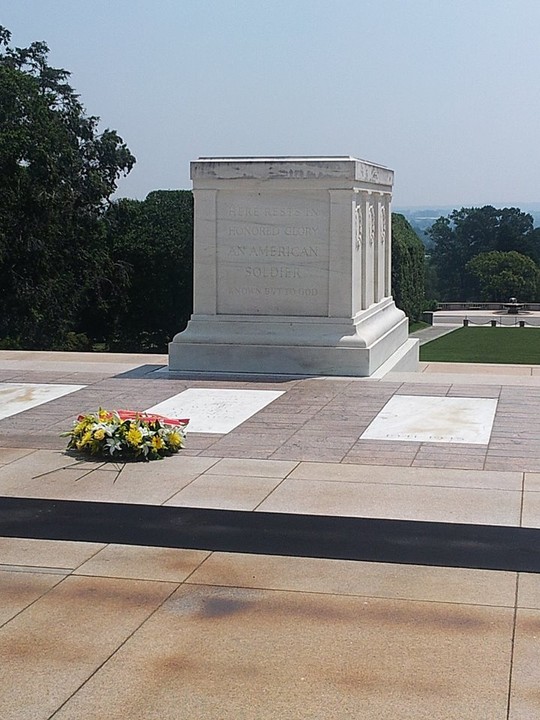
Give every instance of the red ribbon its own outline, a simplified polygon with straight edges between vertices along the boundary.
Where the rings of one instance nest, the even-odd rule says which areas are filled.
[[[123,420],[135,420],[139,419],[150,422],[158,421],[162,423],[171,425],[184,426],[189,423],[189,419],[184,419],[168,418],[164,416],[142,412],[123,410],[117,410],[117,415]]]
[[[154,422],[158,421],[163,424],[178,426],[185,426],[189,424],[189,419],[183,419],[169,418],[155,414],[149,414],[144,412],[124,410],[117,410],[116,413],[121,420],[140,420],[150,422]],[[80,421],[84,419],[85,415],[79,415],[78,420]],[[112,416],[112,413],[107,413],[109,420]]]

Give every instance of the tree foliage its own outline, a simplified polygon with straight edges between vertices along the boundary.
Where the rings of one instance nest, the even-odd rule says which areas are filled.
[[[168,343],[174,334],[184,329],[192,309],[193,219],[193,197],[191,191],[153,191],[142,201],[124,199],[112,204],[105,217],[108,244],[113,260],[122,266],[125,273],[125,282],[109,303],[108,313],[86,318],[86,326],[95,338],[101,330],[107,336],[103,338],[112,348],[130,351],[166,351]]]
[[[50,67],[47,62],[48,48],[44,42],[34,42],[27,48],[10,47],[11,32],[0,26],[0,288],[0,336],[30,348],[56,347],[76,325],[78,309],[88,300],[90,289],[96,298],[112,271],[100,222],[107,200],[115,190],[118,177],[129,172],[136,160],[114,130],[98,131],[99,118],[86,115],[78,96],[68,82],[70,72]]]
[[[480,300],[488,302],[492,301],[499,302],[507,301],[511,297],[515,297],[522,301],[534,301],[538,298],[539,269],[536,263],[529,257],[514,251],[507,252],[493,251],[486,253],[480,253],[467,263],[466,270],[478,280],[480,288]]]
[[[400,214],[392,213],[392,293],[397,306],[404,311],[410,320],[418,320],[424,308],[424,246],[404,216]]]
[[[479,208],[464,208],[454,211],[447,217],[441,217],[432,225],[428,232],[433,242],[431,258],[439,279],[439,300],[475,300],[478,289],[474,276],[467,272],[466,265],[476,255],[495,251],[504,252],[514,251],[530,257],[536,262],[540,261],[540,230],[534,229],[532,216],[515,208],[496,209],[492,205]]]

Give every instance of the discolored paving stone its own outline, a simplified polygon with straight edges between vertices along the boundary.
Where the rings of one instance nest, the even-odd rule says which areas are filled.
[[[1,564],[10,565],[49,568],[64,568],[68,570],[76,568],[104,547],[104,543],[78,542],[25,538],[20,538],[0,537],[0,554]]]
[[[49,574],[42,572],[18,572],[0,569],[0,627],[27,607],[61,581],[64,576],[56,574]]]
[[[231,588],[192,586],[182,586],[56,714],[55,719],[115,720],[217,718],[224,720],[255,718],[356,717],[361,707],[363,720],[397,717],[407,720],[436,717],[452,720],[505,718],[510,660],[513,610],[500,608]]]
[[[188,583],[209,585],[308,592],[386,598],[460,603],[510,607],[514,606],[516,587],[516,573],[481,570],[341,560],[214,552],[189,578]]]
[[[81,686],[97,669],[155,610],[177,586],[168,583],[69,576],[0,629],[0,687],[4,688],[0,696],[0,717],[4,720],[45,720]]]
[[[183,581],[210,555],[209,551],[190,550],[173,548],[162,548],[126,545],[109,544],[77,568],[73,573],[79,575],[139,579],[144,580],[158,580],[179,583]]]
[[[509,711],[508,720],[531,720],[540,717],[540,665],[538,661],[540,654],[540,610],[518,609],[516,618],[516,622]]]

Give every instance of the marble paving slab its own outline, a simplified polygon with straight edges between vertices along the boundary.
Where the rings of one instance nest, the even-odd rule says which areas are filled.
[[[434,397],[395,395],[389,401],[361,436],[361,439],[395,440],[429,442],[488,444],[489,442],[497,405],[497,399],[450,397]]]
[[[225,434],[229,432],[282,395],[284,391],[190,388],[148,409],[147,412],[155,413],[174,418],[190,418],[188,429],[191,432]]]
[[[85,385],[20,383],[0,383],[0,419],[6,418],[84,388]]]

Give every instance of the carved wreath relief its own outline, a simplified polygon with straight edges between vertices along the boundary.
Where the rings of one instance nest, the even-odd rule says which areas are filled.
[[[368,231],[369,241],[370,245],[373,245],[375,240],[375,215],[374,206],[370,204],[369,208],[368,219],[369,223],[368,224]]]
[[[386,210],[385,206],[381,205],[380,208],[380,240],[381,244],[384,244],[386,240],[387,229],[386,222],[387,224]]]
[[[355,209],[356,238],[356,250],[359,251],[361,247],[362,243],[363,235],[363,227],[362,210],[361,205],[357,205]]]

